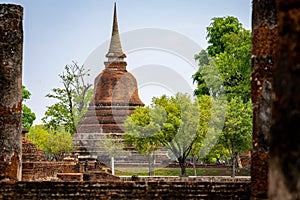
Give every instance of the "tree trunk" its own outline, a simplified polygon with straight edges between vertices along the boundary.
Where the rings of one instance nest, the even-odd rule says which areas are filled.
[[[148,155],[148,160],[149,172],[149,176],[154,176],[154,162],[155,156],[154,151],[150,151]]]
[[[193,166],[194,176],[197,176],[196,163],[196,159],[194,155],[192,155],[193,162]]]
[[[186,174],[186,170],[185,159],[186,158],[180,157],[178,159],[181,170],[181,176],[186,177],[184,176],[188,176]]]
[[[235,141],[233,141],[232,144],[232,156],[231,154],[232,158],[232,170],[231,177],[234,178],[235,178],[235,174],[236,160],[235,144]]]

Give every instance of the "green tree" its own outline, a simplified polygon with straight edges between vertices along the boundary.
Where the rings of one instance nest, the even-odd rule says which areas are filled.
[[[215,148],[218,144],[218,140],[221,135],[224,125],[226,109],[226,100],[223,98],[207,96],[208,95],[203,95],[198,98],[200,114],[200,119],[199,134],[206,136],[201,143],[201,147],[197,155],[200,160],[206,161],[210,157],[211,153]]]
[[[210,94],[209,89],[204,78],[203,77],[203,73],[202,75],[203,68],[209,64],[209,60],[207,52],[204,50],[202,50],[199,52],[200,53],[195,55],[195,60],[198,61],[199,65],[199,69],[198,70],[192,77],[193,79],[193,83],[197,82],[197,89],[194,90],[194,95],[198,96],[203,95],[208,95]]]
[[[42,125],[35,125],[37,126],[33,126],[27,134],[27,138],[36,145],[37,148],[42,150],[46,155],[47,159],[61,161],[65,155],[70,153],[73,149],[72,144],[72,138],[71,134],[63,130],[50,132]]]
[[[226,45],[222,39],[223,36],[230,33],[237,33],[242,29],[242,25],[238,20],[238,19],[232,16],[228,16],[226,17],[217,17],[213,18],[211,23],[210,24],[207,28],[207,35],[208,43],[210,44],[207,48],[208,55],[212,57],[214,57],[220,53],[224,52]]]
[[[211,44],[207,49],[208,53],[208,63],[207,59],[203,59],[205,56],[205,51],[202,51],[194,57],[199,63],[199,70],[193,75],[193,79],[197,84],[197,88],[195,91],[195,95],[207,94],[207,87],[210,95],[215,97],[225,92],[228,100],[235,96],[240,96],[246,103],[250,98],[251,55],[251,35],[250,31],[244,29],[237,19],[229,16],[230,17],[217,18],[213,18],[213,21],[208,28],[208,32],[207,37]]]
[[[235,97],[227,104],[227,108],[225,124],[222,134],[220,138],[220,142],[231,152],[232,164],[232,177],[236,176],[235,175],[235,170],[238,153],[246,151],[251,150],[252,146],[252,105],[251,101],[244,103],[240,97]]]
[[[108,134],[106,135],[102,135],[97,138],[99,139],[97,143],[97,144],[101,153],[102,150],[102,152],[101,156],[107,156],[110,158],[112,175],[115,175],[114,164],[114,160],[127,155],[129,153],[125,150],[125,146],[123,140],[120,135],[112,134]]]
[[[215,63],[215,59],[209,58],[209,64],[204,64],[203,66],[199,66],[198,70],[193,76],[194,83],[197,82],[197,88],[194,92],[195,95],[199,97],[199,96],[204,95],[209,95],[215,98],[218,97],[222,96],[223,97],[226,93],[224,89],[222,77],[219,70],[218,69],[217,65]]]
[[[27,134],[27,138],[34,144],[36,145],[37,149],[43,150],[45,153],[45,151],[47,148],[47,144],[50,137],[50,136],[49,132],[45,129],[43,125],[36,125],[32,127]]]
[[[198,160],[202,151],[202,154],[205,148],[207,152],[208,150],[209,152],[209,148],[212,148],[207,145],[206,146],[203,144],[208,143],[213,143],[212,139],[211,141],[207,142],[209,137],[210,139],[214,138],[215,135],[210,133],[209,131],[210,127],[212,124],[212,117],[217,117],[213,111],[213,107],[214,99],[207,95],[201,95],[201,96],[197,98],[199,115],[198,122],[198,131],[196,140],[195,140],[191,150],[190,155],[193,159],[194,176],[195,175],[196,177],[196,167],[195,162],[197,157]]]
[[[165,95],[159,98],[153,98],[152,103],[150,107],[140,108],[136,109],[134,113],[126,120],[125,125],[126,129],[125,140],[129,140],[129,144],[134,144],[134,147],[141,152],[151,152],[161,146],[168,149],[178,161],[181,168],[181,175],[186,176],[186,159],[188,156],[199,157],[200,155],[207,154],[214,145],[210,143],[215,143],[220,135],[223,126],[221,117],[225,112],[219,105],[219,101],[207,95],[203,95],[196,100],[198,101],[192,101],[189,95],[179,93],[175,96],[169,97]],[[204,145],[207,145],[204,150],[203,151]]]
[[[165,114],[164,110],[157,106],[151,108],[148,106],[146,107],[140,107],[136,108],[133,114],[125,120],[124,125],[125,130],[124,139],[126,145],[130,147],[134,147],[136,151],[142,154],[148,155],[149,176],[154,176],[154,169],[155,151],[161,147],[161,144],[156,137],[157,137],[157,133],[161,130],[162,124],[165,119]]]
[[[158,105],[164,109],[166,113],[166,119],[163,125],[161,130],[158,134],[157,137],[161,144],[172,152],[177,159],[179,163],[181,170],[181,176],[186,176],[186,158],[189,156],[195,142],[198,141],[198,128],[199,112],[197,102],[192,102],[190,96],[183,94],[178,93],[175,97],[168,97],[164,95],[160,98],[154,98],[154,104]]]
[[[51,98],[58,100],[58,102],[51,106],[47,107],[47,111],[45,113],[45,117],[42,119],[48,129],[52,129],[57,130],[63,127],[63,129],[73,134],[75,131],[78,123],[81,119],[87,110],[88,106],[88,102],[91,100],[92,96],[91,84],[85,83],[84,78],[89,75],[87,70],[85,70],[84,66],[79,66],[75,61],[70,65],[66,65],[63,73],[59,75],[63,85],[63,88],[56,88],[52,89],[52,93],[45,96]]]
[[[36,115],[35,114],[29,107],[25,105],[25,102],[30,99],[31,93],[26,88],[26,87],[22,85],[22,124],[28,131],[32,125],[34,120],[36,119]]]
[[[224,85],[224,89],[228,100],[234,97],[238,96],[242,98],[245,103],[250,99],[251,91],[250,76],[251,78],[251,35],[250,31],[244,29],[237,33],[231,33],[221,37],[225,44],[225,48],[224,52],[217,55],[214,61],[221,75],[221,78]]]

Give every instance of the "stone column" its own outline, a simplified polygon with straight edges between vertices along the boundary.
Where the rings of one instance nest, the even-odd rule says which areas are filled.
[[[22,113],[22,66],[23,32],[22,28],[23,8],[20,6],[8,4],[0,4],[0,180],[21,180],[21,131],[22,119],[21,121]]]
[[[252,0],[253,7],[252,18],[252,78],[251,82],[253,109],[253,145],[251,171],[251,187],[252,199],[267,199],[268,180],[269,158],[269,145],[271,121],[271,105],[272,83],[272,72],[274,64],[274,60],[276,51],[277,33],[277,23],[276,0]]]
[[[278,52],[275,66],[273,74],[273,86],[274,90],[273,99],[273,106],[272,111],[273,115],[271,131],[270,152],[269,192],[269,199],[280,199],[289,200],[300,199],[300,0],[276,0],[278,13],[278,30],[279,34],[278,47]]]

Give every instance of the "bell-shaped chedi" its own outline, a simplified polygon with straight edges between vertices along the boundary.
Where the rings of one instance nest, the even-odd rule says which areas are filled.
[[[104,63],[106,68],[95,78],[94,87],[94,94],[92,102],[90,103],[88,111],[81,122],[78,124],[77,133],[124,133],[122,125],[124,121],[134,110],[135,106],[144,106],[138,95],[138,91],[137,82],[134,76],[126,70],[127,63],[123,60],[126,56],[122,49],[118,27],[116,8],[116,3],[114,6],[114,17],[112,29],[112,33],[109,50],[106,56],[108,60]]]
[[[113,137],[122,139],[122,134],[124,133],[123,124],[126,118],[133,113],[135,108],[138,106],[144,106],[138,95],[138,91],[137,82],[133,75],[126,70],[127,63],[123,60],[127,58],[122,49],[118,28],[116,8],[116,3],[114,6],[114,17],[110,45],[108,53],[106,54],[107,60],[105,63],[105,69],[95,78],[94,87],[94,95],[87,112],[77,127],[77,131],[73,136],[75,141],[76,149],[74,153],[78,155],[79,160],[98,160],[106,164],[110,164],[110,159],[106,148],[102,146],[103,142],[107,136],[113,135]],[[147,164],[148,156],[139,154],[133,149],[126,149],[126,156],[114,156],[115,162],[116,164],[125,166],[139,163],[140,164]],[[156,163],[159,164],[166,160],[168,160],[167,151],[161,151],[156,153]]]

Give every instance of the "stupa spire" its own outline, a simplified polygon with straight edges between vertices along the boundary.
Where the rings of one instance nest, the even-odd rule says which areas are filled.
[[[122,49],[119,32],[118,25],[117,14],[116,7],[116,3],[114,3],[114,15],[113,20],[112,33],[109,50],[106,56],[108,59],[108,61],[114,61],[118,60],[123,61],[123,59],[127,56],[123,53]]]

